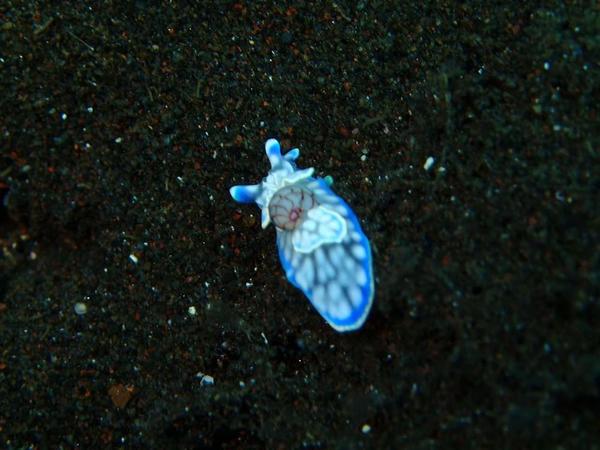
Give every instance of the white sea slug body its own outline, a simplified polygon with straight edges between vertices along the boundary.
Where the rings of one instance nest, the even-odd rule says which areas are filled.
[[[262,228],[266,228],[272,221],[276,229],[279,258],[289,281],[303,292],[321,315],[336,331],[351,331],[361,327],[370,311],[374,295],[374,282],[370,244],[362,230],[355,214],[345,202],[332,191],[326,179],[312,177],[314,168],[298,169],[294,162],[300,155],[299,149],[293,149],[282,156],[278,141],[270,138],[265,145],[267,155],[271,164],[271,170],[261,183],[255,185],[233,186],[229,191],[237,202],[248,203],[255,202],[261,210]]]

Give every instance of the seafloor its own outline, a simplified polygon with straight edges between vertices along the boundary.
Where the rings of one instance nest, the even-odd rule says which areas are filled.
[[[600,449],[599,112],[600,10],[596,2],[400,2],[394,1],[258,2],[28,2],[8,0],[0,6],[0,185],[3,201],[0,218],[0,448],[208,448]],[[277,258],[273,227],[262,231],[257,207],[235,204],[227,190],[233,184],[258,182],[270,167],[262,146],[269,136],[301,149],[300,165],[334,177],[334,189],[353,206],[373,247],[377,291],[373,311],[361,331],[342,335],[331,329],[284,276]]]

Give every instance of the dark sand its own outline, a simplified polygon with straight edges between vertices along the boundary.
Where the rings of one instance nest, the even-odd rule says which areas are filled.
[[[454,2],[339,1],[281,7],[268,2],[220,2],[214,7],[152,2],[107,2],[89,7],[78,1],[49,7],[9,0],[0,6],[0,189],[4,201],[0,216],[0,448],[246,448],[569,449],[600,448],[599,172],[600,10],[585,2],[492,2],[471,2],[459,8]],[[377,291],[372,313],[361,331],[342,335],[331,329],[284,276],[277,258],[273,228],[261,231],[257,207],[235,204],[227,190],[233,184],[259,182],[269,168],[262,145],[269,136],[302,150],[299,164],[335,178],[334,189],[353,206],[373,247]],[[88,308],[85,316],[74,313],[78,302]],[[429,155],[436,161],[429,171],[422,168]]]

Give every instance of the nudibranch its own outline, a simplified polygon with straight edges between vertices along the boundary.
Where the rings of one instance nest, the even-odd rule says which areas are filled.
[[[298,169],[295,163],[301,152],[296,147],[282,156],[279,141],[270,138],[264,146],[272,168],[260,184],[233,186],[230,190],[231,197],[241,203],[256,203],[261,210],[261,221],[263,230],[272,222],[276,229],[276,241],[280,260],[288,280],[303,292],[323,318],[337,331],[351,331],[361,327],[370,311],[374,295],[374,284],[371,248],[368,240],[363,232],[356,216],[348,204],[331,190],[331,178],[313,178],[314,168]]]

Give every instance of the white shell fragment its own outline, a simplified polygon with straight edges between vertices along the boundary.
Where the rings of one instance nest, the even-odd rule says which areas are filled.
[[[433,166],[435,162],[435,159],[431,156],[429,156],[426,160],[423,167],[425,169],[423,170],[429,171]]]
[[[196,373],[196,378],[200,380],[201,385],[206,386],[214,385],[215,382],[213,377],[211,375],[205,374],[201,372]]]
[[[279,144],[275,139],[269,139],[265,147],[272,169],[259,185],[233,186],[229,191],[236,201],[246,203],[255,202],[261,209],[262,225],[264,229],[272,221],[276,228],[278,253],[287,278],[293,285],[302,290],[323,318],[337,331],[348,331],[360,328],[368,316],[374,298],[374,282],[370,244],[363,232],[354,213],[348,205],[330,189],[331,178],[312,178],[314,169],[298,169],[294,161],[299,157],[300,151],[294,148],[282,156]]]

